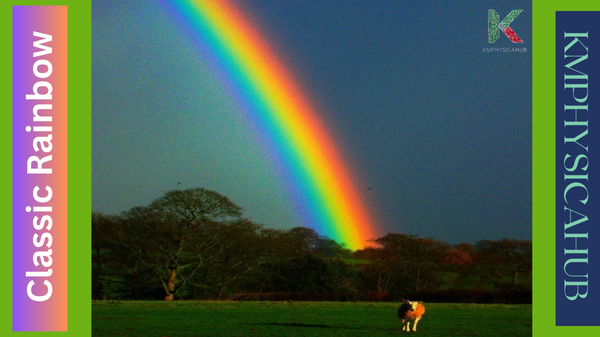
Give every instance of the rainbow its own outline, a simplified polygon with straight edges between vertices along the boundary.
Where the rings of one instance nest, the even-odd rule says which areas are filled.
[[[283,174],[306,227],[314,228],[318,232],[346,245],[349,249],[359,249],[366,245],[368,240],[376,237],[375,224],[364,201],[360,199],[351,171],[342,154],[341,148],[335,144],[313,104],[299,87],[290,68],[279,58],[277,52],[256,26],[241,9],[228,0],[166,0],[165,4],[176,18],[178,25],[182,26],[219,74],[245,114],[269,137],[269,152],[273,151],[279,170]]]

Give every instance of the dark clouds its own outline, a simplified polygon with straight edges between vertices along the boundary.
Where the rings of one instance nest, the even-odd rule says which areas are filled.
[[[283,57],[298,74],[302,86],[317,103],[327,123],[362,179],[358,183],[380,218],[383,231],[413,233],[451,242],[468,242],[506,237],[531,239],[531,2],[504,3],[475,1],[256,1],[240,2],[268,34]],[[109,4],[94,1],[93,26],[93,210],[112,213],[147,203],[169,189],[200,186],[217,190],[240,204],[251,218],[270,227],[287,228],[302,224],[291,208],[282,185],[247,124],[223,92],[211,71],[158,4],[151,1],[121,1]],[[487,9],[495,9],[502,18],[514,9],[525,9],[511,26],[524,41],[525,53],[487,52]],[[502,34],[493,47],[515,47]]]

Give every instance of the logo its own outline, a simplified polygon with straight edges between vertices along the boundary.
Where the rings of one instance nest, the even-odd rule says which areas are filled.
[[[503,32],[513,43],[523,43],[519,36],[511,29],[509,25],[514,21],[523,10],[520,9],[512,10],[500,23],[499,18],[499,14],[493,9],[488,9],[488,43],[495,43],[500,35],[499,30]]]

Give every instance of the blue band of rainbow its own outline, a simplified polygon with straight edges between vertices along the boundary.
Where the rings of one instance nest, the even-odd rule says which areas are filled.
[[[238,104],[240,110],[263,135],[268,135],[264,141],[276,160],[279,171],[288,183],[288,189],[306,226],[312,228],[352,249],[362,248],[368,240],[375,237],[375,225],[365,201],[360,198],[355,185],[355,178],[343,156],[341,148],[334,141],[313,103],[298,85],[293,72],[279,57],[275,50],[244,11],[229,1],[204,1],[182,0],[166,2],[166,7],[170,9],[195,45],[219,75],[231,96]]]

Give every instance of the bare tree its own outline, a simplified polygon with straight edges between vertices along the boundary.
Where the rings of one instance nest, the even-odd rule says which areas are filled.
[[[223,260],[227,254],[236,249],[235,244],[241,244],[239,237],[241,227],[254,231],[258,227],[247,226],[250,222],[241,218],[241,208],[225,197],[216,192],[200,188],[194,188],[185,190],[176,190],[168,192],[145,207],[134,207],[120,216],[121,244],[140,268],[151,270],[165,291],[165,300],[173,300],[175,296],[201,268],[208,271],[212,263]],[[253,268],[253,264],[246,261],[236,265],[238,272],[244,272],[244,267]]]
[[[532,264],[532,242],[505,238],[500,240],[485,240],[477,242],[475,246],[476,251],[474,261],[476,270],[482,279],[492,284],[497,288],[515,287],[520,284],[520,276],[528,276],[526,280],[530,279]]]
[[[433,239],[422,238],[412,235],[392,233],[388,234],[373,241],[381,246],[381,257],[383,264],[387,270],[391,275],[391,280],[397,280],[404,283],[403,289],[416,291],[438,289],[440,281],[441,266],[445,252],[450,248],[450,245]]]

